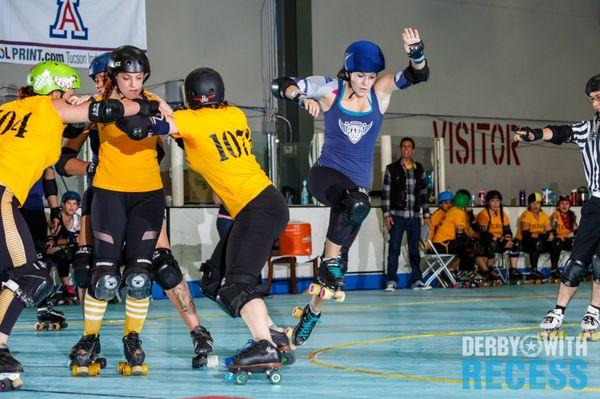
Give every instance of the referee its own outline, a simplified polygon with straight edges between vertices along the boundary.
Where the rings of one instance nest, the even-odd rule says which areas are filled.
[[[581,211],[581,224],[568,261],[561,276],[561,283],[555,308],[549,311],[540,325],[544,334],[552,335],[558,333],[563,319],[566,308],[574,295],[580,283],[585,277],[587,265],[592,264],[593,286],[591,302],[581,324],[583,333],[592,335],[600,324],[599,316],[600,310],[600,226],[600,159],[600,75],[596,75],[589,80],[585,88],[585,92],[595,114],[594,119],[569,125],[547,126],[543,129],[523,127],[518,128],[514,137],[514,141],[523,141],[528,142],[542,139],[557,145],[564,143],[576,143],[581,151],[582,159],[588,186],[592,194],[590,200],[586,202]]]

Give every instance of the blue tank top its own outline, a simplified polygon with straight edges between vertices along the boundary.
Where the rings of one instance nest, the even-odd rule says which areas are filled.
[[[339,171],[351,180],[358,186],[367,189],[371,188],[372,165],[375,145],[383,120],[383,115],[380,111],[377,97],[372,87],[370,97],[371,110],[367,112],[355,112],[344,109],[341,103],[345,90],[344,81],[338,80],[338,90],[334,102],[329,110],[324,113],[324,143],[321,154],[317,161],[318,164]]]
[[[32,187],[29,192],[26,200],[22,207],[22,208],[30,210],[44,210],[43,195],[44,195],[43,188],[42,177]]]

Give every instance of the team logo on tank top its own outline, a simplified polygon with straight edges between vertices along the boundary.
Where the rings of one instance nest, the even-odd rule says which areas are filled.
[[[367,134],[373,125],[373,120],[369,124],[358,121],[353,121],[345,122],[338,118],[338,123],[339,127],[342,131],[349,139],[353,144],[357,143],[361,140],[363,136]]]

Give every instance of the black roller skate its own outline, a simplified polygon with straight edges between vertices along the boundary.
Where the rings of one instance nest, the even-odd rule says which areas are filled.
[[[281,376],[278,370],[281,365],[280,355],[275,346],[265,339],[257,342],[251,341],[239,352],[232,357],[230,362],[226,366],[230,372],[226,376],[226,380],[241,385],[245,384],[250,378],[252,373],[265,373],[272,384],[280,384]]]
[[[515,284],[520,285],[524,284],[526,280],[523,274],[519,272],[516,268],[511,268],[509,272],[509,281],[511,284]]]
[[[342,271],[344,264],[341,257],[321,261],[322,262],[318,269],[317,283],[312,283],[309,287],[308,291],[310,295],[317,296],[325,300],[328,300],[332,298],[337,302],[343,302],[345,299],[345,293],[341,290],[344,284],[344,275]]]
[[[549,282],[556,284],[561,282],[561,277],[562,273],[557,269],[555,269],[551,271],[550,275]]]
[[[148,367],[144,362],[145,358],[145,354],[141,347],[141,341],[137,332],[133,331],[123,337],[124,351],[126,362],[119,362],[118,367],[118,372],[124,376],[139,375],[146,375],[148,371]]]
[[[207,365],[208,361],[208,356],[213,350],[213,340],[208,330],[204,326],[199,325],[192,331],[190,333],[194,346],[194,351],[196,356],[192,360],[192,367],[196,369]]]
[[[39,331],[46,330],[59,330],[64,329],[68,327],[64,313],[53,308],[49,301],[45,302],[44,306],[40,306],[37,310],[37,316],[38,322],[36,322],[34,326],[35,330]]]
[[[280,355],[282,365],[292,365],[295,361],[295,355],[293,350],[291,347],[290,340],[284,331],[281,332],[274,329],[275,328],[270,328],[270,331],[272,339],[275,344]]]
[[[301,319],[294,328],[288,327],[285,332],[289,340],[292,349],[295,349],[295,347],[303,345],[309,337],[316,324],[320,322],[320,318],[321,314],[315,314],[311,309],[309,304],[304,309],[297,307],[293,308],[292,315]]]
[[[530,284],[541,284],[544,282],[545,278],[537,269],[532,269],[528,275],[527,276],[527,283]]]
[[[19,389],[23,383],[20,376],[23,371],[22,365],[12,356],[7,348],[0,348],[0,391],[7,391]]]
[[[72,370],[72,376],[95,376],[99,374],[101,369],[106,368],[106,359],[98,356],[101,350],[99,336],[93,334],[85,335],[75,345],[71,350],[69,357],[69,366]]]

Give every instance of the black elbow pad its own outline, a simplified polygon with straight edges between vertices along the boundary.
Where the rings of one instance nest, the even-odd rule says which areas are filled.
[[[58,190],[56,182],[54,178],[49,180],[43,179],[42,178],[42,183],[45,199],[49,199],[47,198],[53,195],[58,195]]]
[[[277,98],[286,100],[288,99],[285,95],[286,90],[291,86],[296,85],[295,81],[289,77],[278,77],[272,81],[271,86],[271,90],[273,95]]]
[[[89,106],[88,115],[90,121],[96,123],[109,123],[114,122],[118,119],[124,117],[124,107],[121,101],[113,99],[107,99],[100,101],[92,101]]]
[[[418,84],[416,83],[427,81],[430,73],[427,60],[426,63],[425,68],[418,70],[411,65],[411,64],[405,69],[403,73],[407,81],[412,84]]]
[[[56,171],[60,176],[70,177],[71,175],[66,172],[66,165],[69,160],[76,158],[78,152],[68,147],[62,147],[61,154],[59,159],[55,166]]]

